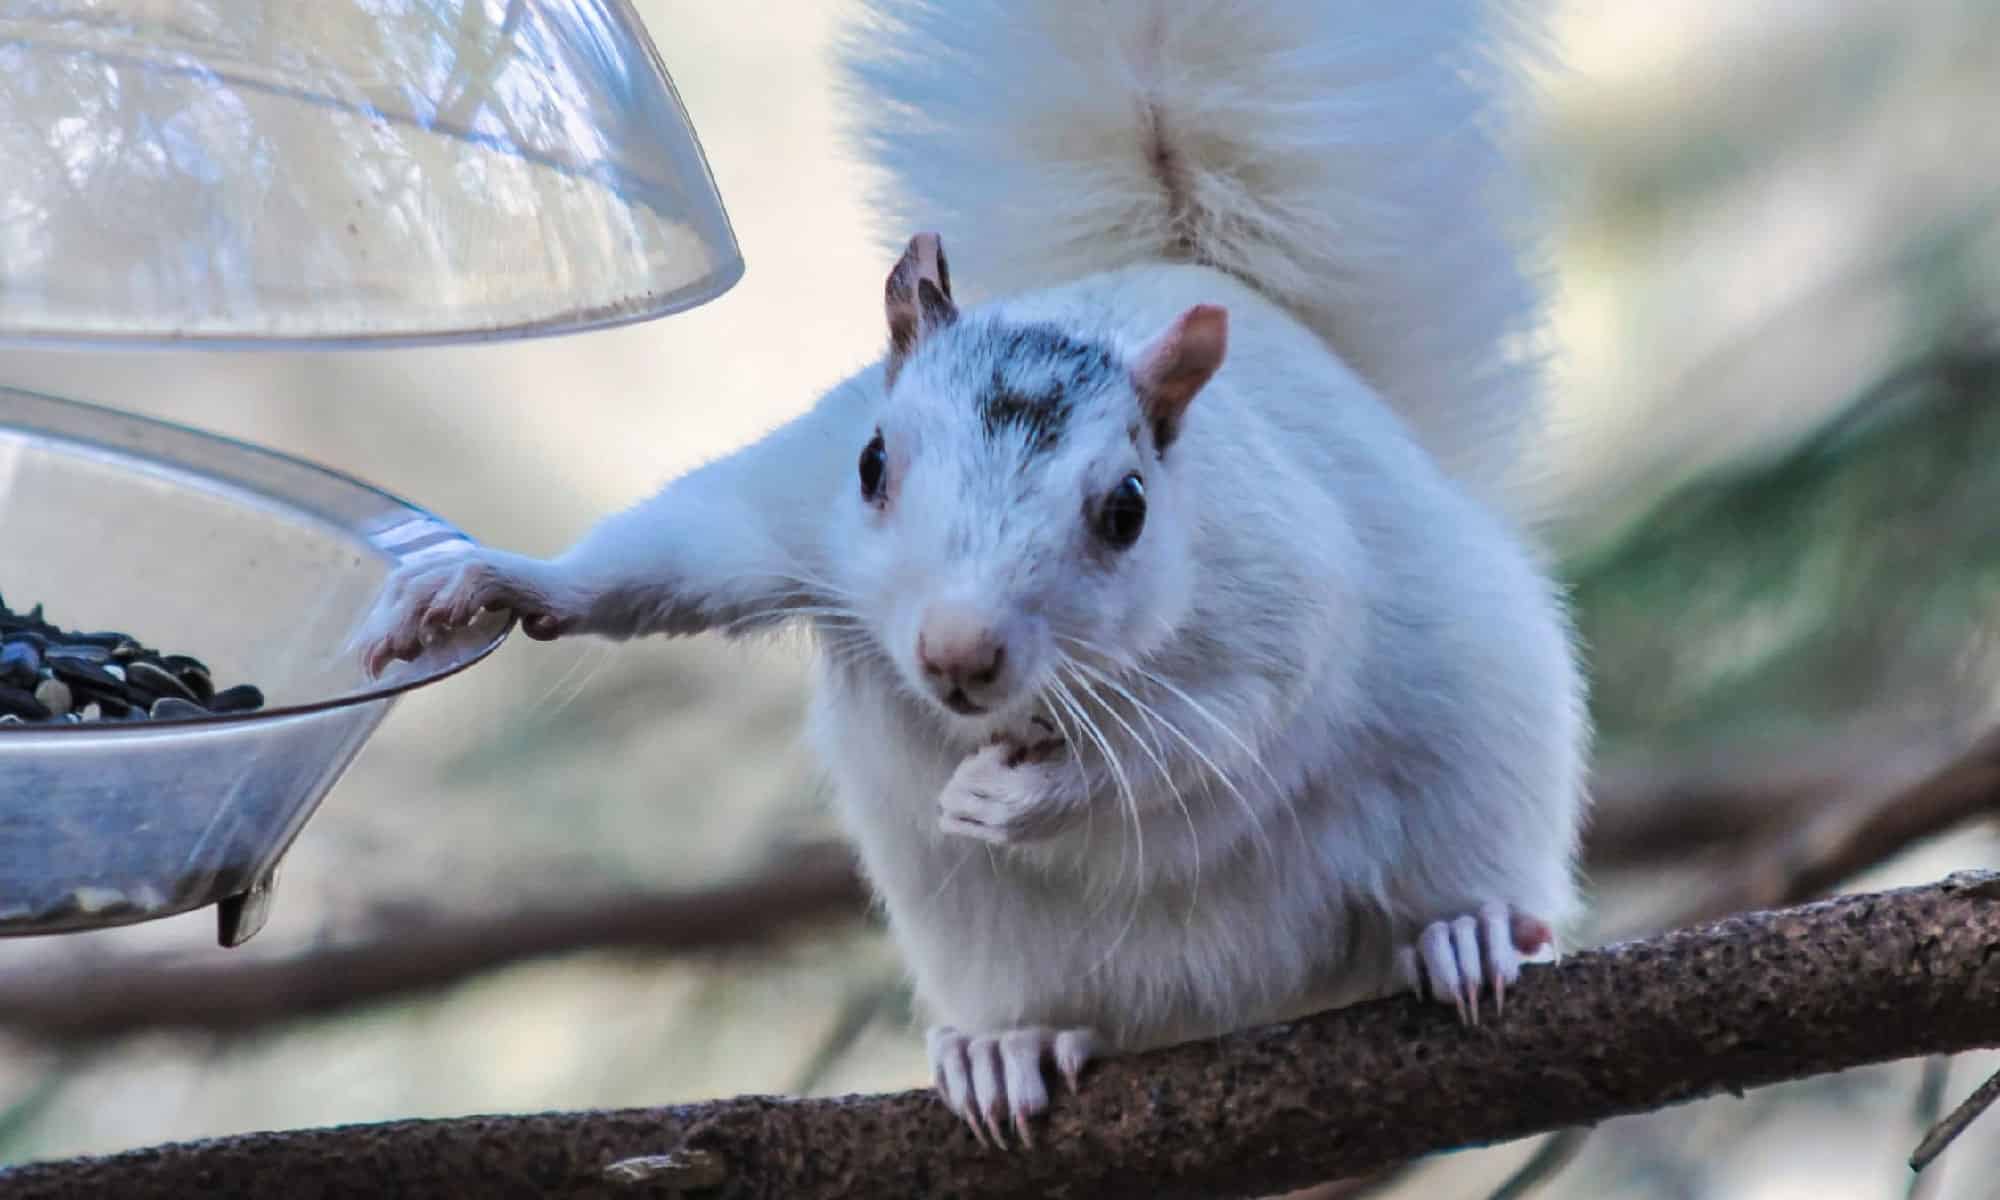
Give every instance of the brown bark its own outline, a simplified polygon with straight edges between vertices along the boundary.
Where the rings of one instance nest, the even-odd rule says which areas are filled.
[[[1359,1175],[1436,1150],[1505,1140],[1745,1088],[1907,1057],[2000,1045],[2000,874],[1961,874],[1939,884],[1728,918],[1707,926],[1575,955],[1554,966],[1530,968],[1501,1019],[1463,1029],[1444,1008],[1402,997],[1094,1067],[1080,1096],[1059,1100],[1033,1152],[983,1151],[926,1092],[812,1101],[750,1097],[663,1109],[434,1120],[246,1136],[17,1169],[0,1176],[0,1195],[12,1200],[390,1196],[427,1200],[673,1195],[666,1182],[610,1183],[605,1168],[634,1156],[674,1154],[714,1185],[689,1195],[810,1200],[817,1197],[1219,1197],[1268,1195],[1322,1180]]]

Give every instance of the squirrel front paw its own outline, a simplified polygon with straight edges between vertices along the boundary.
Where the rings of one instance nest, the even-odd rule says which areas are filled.
[[[469,624],[481,610],[508,611],[520,620],[527,635],[545,641],[561,633],[567,621],[542,581],[534,577],[535,560],[479,547],[451,557],[405,563],[389,577],[374,607],[353,641],[370,676],[379,675],[393,660],[417,658],[426,646]]]
[[[1036,717],[1032,728],[1019,736],[1000,736],[962,761],[939,796],[939,826],[943,832],[1001,845],[1041,840],[1061,830],[1076,807],[1070,798],[1077,785],[1075,766],[1066,753],[1067,745],[1046,718]]]

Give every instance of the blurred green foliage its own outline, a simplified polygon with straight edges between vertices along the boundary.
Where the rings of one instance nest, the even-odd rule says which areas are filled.
[[[1702,7],[1689,48],[1631,74],[1623,110],[1583,101],[1555,110],[1553,183],[1563,201],[1562,254],[1569,281],[1616,280],[1616,287],[1584,283],[1586,364],[1571,382],[1570,412],[1611,431],[1586,452],[1561,550],[1580,633],[1587,647],[1602,753],[1691,758],[1820,746],[1857,727],[1928,728],[1989,723],[2000,672],[1993,645],[2000,606],[2000,152],[1990,115],[2000,98],[2000,5],[1963,0],[1784,9]]]
[[[1974,703],[1993,683],[1983,648],[2000,608],[2000,353],[1942,349],[1902,368],[1776,459],[1733,465],[1678,486],[1618,534],[1568,562],[1579,628],[1591,655],[1596,714],[1609,746],[1643,739],[1653,748],[1822,733],[1895,704],[1920,713]]]

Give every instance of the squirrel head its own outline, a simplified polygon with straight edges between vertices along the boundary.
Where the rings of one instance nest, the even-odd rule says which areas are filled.
[[[857,468],[840,502],[854,514],[850,588],[906,686],[971,735],[1020,717],[1064,687],[1066,675],[1132,667],[1176,630],[1192,601],[1194,496],[1173,452],[1191,403],[1221,365],[1227,346],[1227,313],[1211,304],[1189,308],[1143,344],[1129,347],[1079,331],[955,306],[943,245],[934,233],[914,237],[885,284],[889,342],[878,423],[857,451]]]

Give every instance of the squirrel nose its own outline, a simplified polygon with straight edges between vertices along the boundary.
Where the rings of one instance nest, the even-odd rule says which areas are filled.
[[[924,674],[934,680],[960,688],[989,686],[997,679],[1005,660],[1005,642],[991,625],[970,615],[946,611],[931,613],[924,621],[917,638],[917,659]]]

